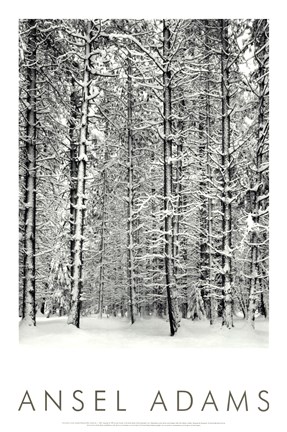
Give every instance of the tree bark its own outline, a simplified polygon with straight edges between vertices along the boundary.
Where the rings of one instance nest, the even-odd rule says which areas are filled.
[[[207,214],[207,207],[206,192],[207,188],[206,177],[206,153],[207,153],[205,136],[204,135],[206,115],[203,112],[203,104],[205,100],[204,95],[200,98],[199,115],[199,146],[198,150],[199,164],[199,197],[200,201],[199,216],[199,223],[200,227],[199,240],[200,257],[199,262],[199,291],[203,301],[205,311],[207,311],[208,306],[207,299],[207,280],[208,276],[207,261],[208,256],[207,245],[207,229],[208,225]]]
[[[128,122],[128,171],[127,176],[128,192],[127,201],[128,199],[127,216],[127,272],[129,295],[129,304],[131,325],[135,322],[135,286],[134,263],[134,243],[133,239],[134,231],[134,217],[133,213],[134,209],[134,189],[133,180],[134,182],[133,173],[133,155],[134,147],[132,125],[132,70],[130,57],[128,57],[128,68],[127,72],[128,82]]]
[[[77,113],[76,93],[75,84],[75,80],[71,77],[71,93],[70,100],[71,110],[69,122],[69,129],[70,151],[70,267],[71,289],[72,292],[73,269],[75,244],[75,223],[76,215],[77,193],[77,184],[78,162],[77,163],[78,155],[78,146],[76,142],[75,132]]]
[[[248,312],[248,320],[252,328],[255,328],[255,314],[259,301],[259,294],[263,293],[263,275],[259,264],[260,260],[263,256],[261,247],[262,241],[258,228],[260,221],[260,212],[262,209],[263,201],[260,196],[264,195],[261,169],[262,165],[264,147],[266,139],[266,124],[265,120],[266,102],[266,72],[267,43],[266,30],[268,24],[267,20],[255,20],[254,29],[257,34],[255,38],[255,57],[258,64],[258,104],[257,135],[257,143],[255,157],[255,173],[253,173],[255,180],[253,183],[252,192],[250,191],[251,216],[254,224],[250,234],[250,286]],[[262,28],[259,27],[261,23]]]
[[[231,257],[232,251],[232,223],[231,192],[231,178],[230,135],[230,113],[229,76],[229,65],[228,67],[229,55],[228,28],[228,20],[220,20],[221,26],[221,42],[222,46],[221,57],[221,71],[222,113],[222,134],[221,157],[222,181],[222,195],[221,199],[222,217],[222,275],[222,283],[224,302],[223,325],[227,325],[227,328],[231,328],[233,319],[232,314],[232,280],[231,267],[232,261]]]
[[[84,64],[83,81],[81,118],[80,131],[80,137],[78,157],[77,187],[75,223],[74,246],[74,253],[72,287],[72,292],[71,307],[68,319],[68,324],[72,324],[79,328],[80,324],[80,318],[81,296],[83,284],[82,276],[83,274],[83,240],[85,216],[85,203],[86,199],[85,194],[86,175],[87,155],[88,116],[90,84],[90,64],[91,42],[91,23],[89,20],[86,28],[85,57]]]
[[[36,35],[36,20],[32,19],[28,21],[29,30],[28,37],[28,44],[29,57],[27,57],[27,103],[26,146],[25,187],[25,208],[24,251],[24,273],[23,296],[23,310],[22,317],[29,326],[36,326],[35,291],[35,253],[36,231],[36,140],[37,136],[36,121],[37,76],[36,69],[37,60],[36,55],[37,46]]]
[[[209,317],[210,325],[214,324],[216,314],[215,307],[215,294],[214,289],[213,266],[213,204],[211,186],[209,185],[208,189],[207,208],[207,239],[208,249],[207,253],[208,255],[207,259],[208,271],[208,287],[209,309]],[[205,75],[205,87],[206,95],[205,99],[206,109],[206,171],[207,179],[209,179],[211,184],[212,180],[211,157],[211,148],[210,137],[212,132],[211,127],[211,112],[210,89],[210,58],[209,49],[210,43],[208,35],[208,27],[209,23],[206,19],[204,23],[205,27],[205,40],[207,63],[207,71]]]
[[[99,308],[98,312],[99,314],[99,318],[102,318],[103,310],[104,291],[105,287],[105,246],[106,248],[105,242],[106,220],[106,211],[107,189],[107,172],[105,166],[102,172],[103,193],[102,198],[102,212],[101,225],[100,256],[100,261],[99,266],[100,264],[99,285]],[[105,165],[107,161],[107,151],[105,146],[104,154]]]
[[[173,219],[173,248],[174,270],[176,289],[179,290],[181,284],[183,286],[181,293],[183,300],[181,304],[182,317],[187,318],[188,304],[187,283],[187,279],[186,275],[180,274],[179,265],[181,258],[186,265],[187,255],[186,244],[186,238],[181,238],[181,224],[183,216],[184,207],[183,184],[183,151],[184,139],[183,135],[184,129],[184,121],[186,102],[182,93],[179,105],[179,115],[183,118],[177,123],[178,131],[180,135],[176,144],[175,185],[174,191],[175,195],[175,213]],[[181,282],[179,282],[179,276]]]
[[[165,278],[167,294],[168,313],[170,326],[170,333],[172,337],[177,330],[179,325],[178,302],[174,275],[173,262],[173,218],[172,195],[172,138],[171,97],[171,73],[169,65],[170,53],[171,46],[170,41],[171,35],[167,24],[165,20],[163,20],[163,46],[164,68],[163,76],[164,94],[163,109],[164,107],[164,221],[165,257]]]

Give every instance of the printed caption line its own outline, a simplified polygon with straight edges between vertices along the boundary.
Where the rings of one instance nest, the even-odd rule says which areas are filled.
[[[85,425],[89,427],[199,427],[203,425],[217,426],[218,425],[226,425],[226,422],[62,422],[63,425]]]

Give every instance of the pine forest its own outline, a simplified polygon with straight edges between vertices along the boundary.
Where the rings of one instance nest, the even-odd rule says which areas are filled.
[[[231,334],[241,322],[253,333],[258,323],[269,319],[268,242],[269,168],[269,22],[265,19],[157,19],[153,20],[135,19],[24,19],[19,21],[19,320],[27,329],[58,317],[67,328],[82,328],[83,320],[92,319],[96,322],[126,323],[134,329],[138,323],[162,322],[167,336],[179,337],[186,321],[191,335],[198,322],[208,330],[217,326]]]

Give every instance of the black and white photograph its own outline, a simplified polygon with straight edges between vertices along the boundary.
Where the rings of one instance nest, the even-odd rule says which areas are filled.
[[[20,88],[20,312],[22,319],[20,342],[31,343],[29,326],[38,325],[42,343],[76,343],[76,338],[98,345],[168,344],[166,335],[175,336],[177,346],[266,346],[268,341],[269,295],[268,270],[268,225],[269,191],[268,163],[269,133],[269,24],[267,19],[233,20],[130,20],[126,19],[60,20],[44,20],[30,19],[19,22]],[[38,332],[31,334],[37,344]],[[83,331],[74,331],[68,324]]]
[[[284,227],[284,175],[283,96],[280,92],[282,39],[275,38],[277,14],[273,21],[270,10],[230,8],[192,10],[184,1],[180,12],[159,2],[154,12],[143,7],[98,7],[66,9],[54,6],[52,13],[22,8],[13,19],[13,115],[13,151],[5,156],[4,171],[11,180],[8,199],[14,212],[7,215],[12,252],[4,287],[9,292],[6,303],[10,331],[5,323],[9,359],[6,368],[9,380],[1,407],[6,405],[11,425],[33,432],[53,430],[82,432],[86,430],[189,430],[198,428],[205,432],[214,430],[237,431],[253,427],[265,432],[278,420],[284,398],[284,337],[282,333],[284,304]]]

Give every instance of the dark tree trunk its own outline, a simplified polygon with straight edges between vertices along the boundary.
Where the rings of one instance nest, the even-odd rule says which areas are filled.
[[[105,245],[106,223],[106,211],[107,189],[107,171],[105,166],[102,172],[102,182],[103,186],[102,199],[101,219],[100,246],[100,261],[99,266],[100,264],[99,285],[99,307],[98,311],[99,315],[99,318],[102,318],[103,310],[104,297],[105,283],[105,251],[106,243]],[[105,165],[107,161],[107,151],[105,146],[104,155]]]
[[[267,95],[266,70],[267,46],[267,37],[266,33],[268,26],[267,20],[255,20],[254,24],[255,42],[255,57],[258,64],[258,104],[257,135],[257,143],[255,157],[255,169],[253,173],[254,179],[252,191],[250,189],[250,209],[253,226],[250,232],[250,283],[248,313],[248,319],[251,326],[255,329],[255,313],[260,301],[262,302],[264,314],[267,315],[267,311],[265,307],[264,297],[263,293],[264,289],[264,278],[266,275],[262,270],[260,263],[261,260],[266,258],[262,250],[262,244],[266,239],[263,233],[260,234],[259,225],[261,220],[260,214],[268,196],[264,190],[264,182],[262,176],[262,167],[264,148],[267,141],[267,125],[266,121]]]
[[[88,118],[89,97],[90,89],[90,64],[91,42],[91,28],[92,24],[88,20],[86,31],[85,56],[83,78],[82,103],[81,112],[80,135],[78,158],[77,187],[75,222],[74,245],[72,289],[71,307],[68,319],[68,324],[72,324],[79,328],[80,324],[80,318],[81,296],[83,284],[82,276],[83,274],[83,240],[85,217],[85,204],[86,200],[85,193],[86,175],[87,153]]]
[[[127,201],[128,199],[127,216],[127,277],[128,281],[129,297],[130,318],[132,325],[135,321],[135,286],[134,263],[134,242],[133,238],[134,234],[134,198],[133,171],[134,155],[133,157],[134,147],[132,125],[132,70],[130,58],[128,56],[128,69],[127,73],[128,77],[128,144],[128,171],[127,176],[128,192]]]
[[[215,297],[213,270],[213,206],[211,182],[212,182],[211,155],[211,147],[210,138],[212,133],[211,126],[211,112],[210,89],[210,42],[208,34],[208,30],[209,24],[208,20],[205,20],[205,43],[206,49],[205,49],[207,60],[207,71],[205,75],[205,87],[206,95],[205,99],[206,121],[206,162],[206,175],[210,182],[207,188],[208,195],[207,202],[207,239],[208,249],[207,264],[208,268],[207,272],[208,284],[208,288],[207,292],[209,303],[208,317],[211,325],[214,324],[216,314],[215,307],[216,302]]]
[[[187,257],[186,238],[182,236],[182,220],[186,203],[184,203],[186,197],[183,194],[183,178],[184,174],[183,167],[183,157],[184,139],[183,135],[184,131],[184,122],[186,102],[182,93],[179,105],[179,115],[181,118],[177,125],[179,136],[176,146],[175,182],[174,188],[175,200],[175,212],[173,220],[173,248],[174,270],[176,289],[179,290],[181,285],[181,294],[183,298],[181,305],[181,310],[183,319],[187,317],[188,306],[187,281],[185,266],[187,261]],[[182,261],[184,269],[182,274],[179,263]]]
[[[208,308],[207,293],[207,281],[208,277],[207,262],[208,255],[207,248],[207,230],[208,226],[206,193],[207,189],[206,176],[206,152],[207,154],[205,136],[204,132],[206,127],[205,122],[205,113],[203,113],[203,104],[205,99],[204,96],[200,99],[199,114],[199,147],[198,151],[199,161],[199,197],[200,201],[199,216],[200,233],[199,234],[199,250],[200,254],[199,265],[199,288],[200,294],[203,299],[204,308],[205,314]]]
[[[232,251],[232,234],[231,179],[230,132],[230,113],[229,74],[229,67],[228,63],[229,59],[228,22],[228,20],[220,20],[221,26],[221,42],[222,46],[221,57],[221,81],[222,103],[222,137],[221,156],[222,190],[221,202],[222,220],[222,249],[221,253],[222,277],[222,284],[224,301],[223,324],[231,329],[233,320],[232,313],[232,267],[231,269],[232,261],[231,257]]]
[[[171,104],[171,73],[168,62],[170,55],[170,42],[171,34],[165,20],[163,22],[163,46],[164,68],[163,76],[164,94],[164,228],[165,250],[165,272],[167,296],[168,312],[170,327],[170,333],[172,337],[177,330],[179,325],[178,302],[174,275],[173,262],[173,217],[172,194],[172,140],[171,135],[172,131]]]
[[[69,124],[69,130],[70,152],[70,268],[71,288],[72,290],[73,270],[74,255],[75,245],[75,223],[76,215],[77,193],[77,184],[78,164],[77,160],[78,156],[78,146],[76,140],[75,132],[77,115],[76,91],[74,79],[72,77],[71,82],[71,94],[70,98],[71,110]]]
[[[23,309],[22,318],[26,321],[29,326],[36,326],[35,289],[35,253],[36,231],[36,140],[37,136],[36,121],[36,108],[37,86],[36,66],[37,62],[36,55],[37,46],[36,35],[36,20],[30,19],[28,22],[29,31],[28,36],[27,72],[27,99],[26,140],[26,155],[25,178],[25,208],[24,249],[24,273],[23,296]]]

